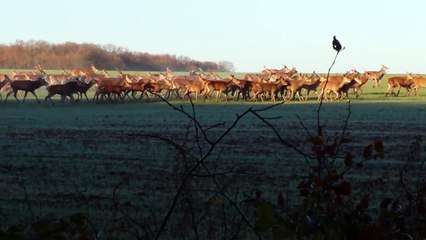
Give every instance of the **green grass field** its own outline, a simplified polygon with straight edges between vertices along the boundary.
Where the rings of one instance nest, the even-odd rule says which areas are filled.
[[[179,175],[188,163],[183,160],[174,147],[151,135],[159,135],[186,147],[196,154],[198,147],[195,143],[193,125],[190,120],[161,101],[145,102],[127,101],[123,103],[112,104],[108,102],[100,104],[81,102],[77,104],[39,104],[30,97],[27,103],[18,103],[12,98],[6,103],[0,101],[0,211],[2,215],[0,227],[4,227],[28,218],[31,214],[40,217],[49,214],[64,216],[83,211],[98,227],[108,223],[114,211],[114,204],[111,198],[114,189],[124,178],[129,180],[118,190],[118,199],[134,218],[142,219],[153,212],[161,216],[167,209],[180,181]],[[362,189],[371,193],[374,200],[394,193],[399,171],[409,156],[411,145],[417,136],[426,137],[426,91],[422,88],[420,97],[415,96],[385,97],[386,78],[379,88],[373,88],[368,83],[359,99],[351,99],[351,113],[347,133],[351,141],[341,150],[355,152],[355,161],[361,161],[363,148],[376,139],[383,140],[385,147],[385,159],[367,163],[361,174],[349,175]],[[253,189],[261,189],[265,196],[274,199],[278,192],[285,192],[291,206],[297,199],[297,183],[307,175],[306,162],[299,154],[281,144],[270,128],[251,114],[241,120],[223,141],[219,143],[207,161],[207,165],[216,172],[233,171],[222,178],[224,184],[230,184],[227,193],[238,192],[238,200],[253,193]],[[317,100],[288,102],[262,113],[265,117],[281,117],[270,121],[284,139],[297,145],[305,152],[310,152],[310,147],[305,141],[307,134],[299,121],[298,116],[309,131],[315,133],[316,125]],[[232,102],[213,103],[200,101],[195,103],[197,117],[204,127],[224,123],[206,132],[209,137],[215,138],[228,128],[236,116],[250,107],[261,108],[272,103]],[[348,110],[347,100],[324,103],[321,119],[325,134],[331,140],[335,134],[341,132]],[[200,177],[195,184],[203,194],[197,197],[198,201],[207,202],[213,192],[210,180]],[[191,105],[178,99],[171,102],[191,112]],[[409,169],[418,175],[419,162],[414,162]],[[424,157],[426,145],[422,142],[420,157]],[[40,99],[44,99],[44,89],[37,92]],[[385,175],[388,182],[379,185]]]

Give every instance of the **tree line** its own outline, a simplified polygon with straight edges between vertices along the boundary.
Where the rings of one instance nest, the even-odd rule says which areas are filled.
[[[103,69],[139,70],[144,71],[162,71],[167,68],[173,71],[188,71],[201,69],[204,71],[235,71],[233,63],[226,61],[212,62],[214,61],[198,61],[185,56],[179,56],[168,54],[151,54],[144,52],[137,52],[113,45],[100,45],[89,43],[80,43],[69,42],[56,44],[45,41],[37,41],[33,40],[27,41],[18,40],[10,44],[0,44],[0,68],[23,69],[32,69],[36,64],[40,64],[44,69],[63,69],[84,68],[93,64],[97,67]]]

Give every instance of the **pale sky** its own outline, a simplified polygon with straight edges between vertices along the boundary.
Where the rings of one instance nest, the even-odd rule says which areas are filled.
[[[301,72],[327,72],[335,54],[330,43],[334,34],[346,48],[340,55],[333,71],[342,72],[354,68],[359,71],[370,70],[379,70],[382,64],[389,67],[388,73],[426,73],[426,0],[389,1],[375,0],[340,1],[330,0],[297,0],[293,1],[281,0],[138,0],[103,1],[95,0],[75,0],[71,1],[53,0],[14,0],[2,2],[0,43],[7,44],[13,43],[17,40],[43,40],[53,43],[74,42],[78,43],[111,44],[131,50],[156,54],[169,54],[188,57],[202,61],[217,61],[226,60],[232,62],[238,72],[259,72],[265,66],[269,68],[281,68],[284,64],[290,67],[294,67]]]

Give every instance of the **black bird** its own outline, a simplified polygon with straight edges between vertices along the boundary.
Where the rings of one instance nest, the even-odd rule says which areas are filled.
[[[334,36],[333,39],[332,43],[333,47],[333,49],[337,51],[337,52],[341,51],[342,47],[340,43],[336,38],[336,36]]]

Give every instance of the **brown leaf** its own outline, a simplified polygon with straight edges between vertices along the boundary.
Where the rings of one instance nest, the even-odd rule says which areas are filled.
[[[305,181],[301,181],[298,186],[299,192],[301,197],[302,196],[307,196],[309,194],[309,190],[308,188],[309,186],[307,182]]]
[[[353,163],[353,157],[351,153],[350,152],[346,152],[345,158],[344,162],[346,167],[351,167]]]
[[[209,199],[208,202],[210,205],[218,205],[222,202],[218,199],[219,198],[213,197]]]
[[[309,194],[309,190],[306,188],[302,188],[304,189],[300,189],[299,194],[301,196],[307,196]]]
[[[335,156],[337,153],[337,144],[334,144],[333,142],[333,144],[326,146],[325,150],[327,153],[328,154],[332,156]]]
[[[373,147],[371,143],[370,145],[369,145],[364,148],[363,155],[364,159],[366,159],[371,158],[373,151]]]
[[[373,142],[374,148],[374,150],[378,153],[382,155],[383,155],[384,151],[384,149],[383,142],[380,140],[376,140]]]
[[[340,177],[340,176],[337,172],[337,170],[333,169],[330,173],[330,177],[332,181],[338,181]]]
[[[345,181],[343,181],[343,182],[336,186],[334,190],[335,190],[336,194],[344,195],[348,195],[351,194],[351,187],[350,183],[349,183]]]
[[[307,188],[308,186],[308,184],[306,182],[302,180],[298,185],[298,189]]]
[[[359,205],[358,203],[357,209],[359,212],[363,212],[364,210],[368,208],[369,204],[369,195],[363,195],[361,199]]]
[[[285,206],[285,200],[284,195],[283,193],[279,193],[278,195],[277,202],[278,206],[282,208],[286,207]]]
[[[314,176],[314,182],[316,186],[321,188],[325,187],[327,183],[325,179],[319,176]]]
[[[311,136],[313,137],[308,137],[306,140],[310,143],[311,143],[315,145],[319,145],[323,144],[323,140],[321,136]]]
[[[260,190],[256,190],[255,195],[256,195],[256,199],[259,200],[260,200],[261,196],[261,191]]]
[[[393,200],[389,198],[386,198],[382,200],[380,204],[380,208],[382,209],[386,209],[391,202]]]
[[[408,201],[412,201],[413,200],[413,196],[409,193],[407,192],[405,196]]]

